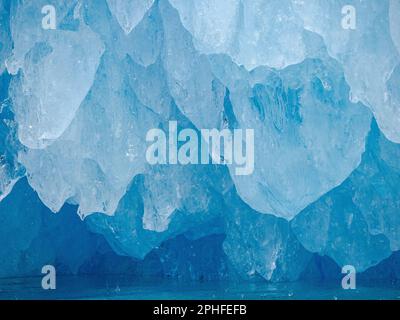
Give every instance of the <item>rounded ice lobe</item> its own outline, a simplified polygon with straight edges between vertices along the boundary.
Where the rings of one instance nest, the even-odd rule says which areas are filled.
[[[166,72],[166,76],[169,92],[179,109],[198,129],[207,128],[217,128],[220,126],[225,92],[225,87],[215,78],[207,56],[200,54],[194,46],[191,34],[183,28],[177,11],[169,5],[167,1],[161,1],[160,7],[162,22],[164,46],[161,57],[163,61],[163,67]]]
[[[190,0],[170,0],[171,4],[178,10],[184,27],[193,35],[195,47],[201,52],[206,54],[217,53],[228,54],[237,63],[251,69],[261,65],[278,68],[283,68],[289,65],[301,62],[305,57],[305,48],[302,37],[303,27],[302,21],[297,15],[290,0],[255,0],[249,1],[231,0],[227,1],[221,0],[206,0],[202,1]]]
[[[313,1],[294,1],[294,9],[303,20],[305,28],[322,36],[329,54],[342,64],[346,79],[350,87],[350,93],[352,101],[360,101],[371,109],[377,121],[380,128],[388,138],[394,142],[400,143],[400,105],[392,103],[391,94],[387,89],[387,82],[396,66],[400,63],[400,55],[398,51],[399,44],[398,21],[398,5],[389,0],[353,1],[344,2],[333,0],[317,0]],[[343,5],[351,5],[355,8],[356,20],[355,29],[343,29],[341,22],[341,14]]]
[[[170,0],[171,4],[178,10],[183,25],[192,34],[196,49],[205,54],[228,54],[236,64],[243,65],[250,70],[259,66],[267,66],[281,69],[301,62],[308,56],[307,49],[308,44],[304,37],[304,30],[312,31],[322,37],[330,55],[341,63],[351,90],[351,100],[355,102],[360,101],[372,110],[381,129],[390,140],[400,143],[400,105],[391,103],[390,94],[387,89],[387,82],[393,70],[400,62],[399,6],[397,1],[381,0],[361,1],[311,0],[313,1],[275,0],[241,1],[237,0],[221,1],[207,0],[202,1]],[[355,7],[355,30],[343,28],[341,21],[343,17],[342,9],[346,4]]]
[[[134,176],[144,172],[146,165],[144,157],[146,145],[144,142],[145,132],[158,125],[159,117],[138,100],[126,77],[126,70],[131,70],[131,59],[111,62],[114,57],[112,53],[106,53],[102,58],[90,94],[86,97],[70,125],[61,136],[49,146],[43,149],[30,149],[20,152],[19,160],[28,169],[28,180],[31,186],[37,191],[40,198],[52,211],[57,212],[67,200],[71,203],[79,205],[79,213],[82,218],[96,211],[110,215],[114,214],[120,200]]]
[[[0,75],[2,74],[5,68],[5,61],[10,54],[12,47],[12,43],[10,34],[9,21],[9,5],[8,1],[0,0]]]
[[[143,18],[143,17],[153,4],[155,0],[106,0],[110,10],[116,18],[122,29],[124,30],[125,34],[129,34]]]
[[[307,250],[332,257],[339,265],[351,264],[359,271],[363,271],[389,256],[392,252],[400,250],[400,235],[398,226],[400,222],[399,210],[400,184],[400,162],[398,161],[400,153],[400,146],[389,141],[381,134],[374,120],[368,139],[367,147],[360,165],[346,180],[343,184],[325,194],[317,201],[309,206],[292,221],[292,228],[297,237]]]
[[[100,58],[104,51],[104,46],[97,34],[92,31],[80,18],[79,28],[75,31],[60,29],[52,30],[42,29],[42,23],[41,4],[46,5],[46,1],[35,2],[25,1],[15,7],[11,21],[12,38],[14,43],[12,55],[6,62],[9,73],[18,74],[14,79],[9,93],[12,99],[15,116],[18,123],[18,136],[21,143],[30,148],[43,148],[49,145],[62,134],[72,121],[78,108],[88,92],[93,82]],[[58,21],[62,21],[69,11],[74,9],[75,0],[66,5],[60,0],[56,12]]]
[[[229,89],[229,99],[238,129],[253,128],[255,133],[255,151],[254,174],[246,176],[236,176],[232,170],[231,175],[239,194],[245,202],[257,211],[291,219],[307,206],[329,190],[343,182],[358,165],[365,146],[365,140],[370,126],[371,116],[367,108],[359,104],[353,104],[348,99],[348,89],[339,65],[332,60],[309,59],[300,64],[279,71],[260,67],[249,73],[221,57],[213,57],[214,72]]]

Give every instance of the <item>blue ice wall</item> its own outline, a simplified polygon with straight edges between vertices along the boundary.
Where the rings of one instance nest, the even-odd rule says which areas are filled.
[[[343,265],[353,265],[365,281],[375,279],[394,281],[399,278],[400,213],[400,42],[397,27],[400,20],[400,10],[392,0],[302,2],[289,0],[213,1],[160,0],[134,1],[113,0],[53,1],[56,29],[45,27],[42,10],[48,1],[0,0],[0,256],[0,277],[37,275],[44,264],[55,264],[61,274],[128,274],[134,277],[170,277],[189,280],[232,279],[274,281],[321,281],[338,278]],[[197,135],[204,129],[235,131],[251,129],[254,133],[254,169],[248,175],[238,175],[234,165],[151,164],[145,156],[148,149],[147,133],[155,129],[168,131],[171,121],[176,122],[178,131],[189,129]],[[341,22],[343,5],[352,5],[357,15],[357,25],[347,29]],[[208,153],[206,159],[224,158],[220,147],[219,154]]]

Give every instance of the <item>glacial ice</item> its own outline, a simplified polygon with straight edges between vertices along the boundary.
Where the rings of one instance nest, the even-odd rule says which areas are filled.
[[[276,68],[283,68],[289,65],[299,63],[305,58],[305,46],[302,39],[303,23],[294,10],[292,0],[264,0],[242,1],[238,0],[220,1],[207,0],[203,1],[189,0],[170,0],[171,4],[178,9],[184,27],[192,33],[196,47],[200,52],[208,54],[215,53],[224,53],[232,57],[233,61],[250,69],[263,65]],[[225,18],[220,20],[221,15]]]
[[[154,275],[158,274],[195,279],[232,276],[280,281],[298,280],[319,259],[331,259],[334,266],[351,264],[366,272],[400,249],[400,210],[399,118],[400,95],[399,10],[396,1],[294,1],[185,0],[133,1],[113,0],[52,2],[57,9],[57,30],[43,30],[41,8],[47,1],[0,1],[0,179],[0,239],[5,244],[0,253],[10,259],[0,259],[0,276],[32,275],[47,261],[58,263],[66,273],[115,271]],[[232,166],[172,165],[151,166],[146,160],[146,133],[153,128],[168,129],[168,121],[177,121],[180,129],[255,129],[255,170],[251,176],[236,176]],[[343,4],[353,4],[357,9],[357,30],[344,30],[340,25]],[[84,222],[71,215],[76,212]],[[15,234],[24,234],[16,241]]]
[[[0,249],[0,278],[9,277],[36,276],[41,274],[41,268],[45,265],[50,264],[55,265],[59,274],[69,274],[103,272],[109,274],[121,272],[128,274],[135,270],[135,261],[126,257],[117,256],[108,245],[102,236],[91,233],[83,222],[77,216],[75,207],[66,205],[57,215],[52,214],[41,202],[37,195],[30,187],[25,178],[17,182],[11,194],[0,203],[0,236],[2,245]],[[115,266],[119,266],[117,272]]]
[[[44,203],[56,213],[66,201],[79,204],[79,212],[82,217],[90,213],[99,212],[113,214],[128,185],[134,176],[144,172],[146,165],[143,155],[146,147],[143,143],[142,134],[152,128],[158,126],[159,120],[156,114],[138,101],[127,79],[119,76],[131,68],[131,59],[126,59],[118,64],[111,64],[112,52],[102,57],[90,94],[86,97],[72,122],[60,138],[44,149],[29,149],[19,154],[19,159],[29,171],[28,176],[29,182],[35,189]]]
[[[213,75],[210,64],[206,56],[202,55],[195,50],[191,35],[182,26],[177,12],[165,1],[160,3],[160,8],[163,32],[164,46],[161,56],[167,79],[169,91],[178,107],[185,116],[198,128],[220,128],[221,122],[225,89],[223,85]]]
[[[117,19],[121,27],[127,35],[129,34],[142,19],[143,17],[150,8],[154,2],[154,0],[107,0],[108,5],[111,11]]]
[[[392,251],[398,251],[400,247],[399,218],[400,166],[398,159],[400,152],[400,146],[392,143],[383,136],[374,121],[368,140],[367,148],[360,165],[348,178],[344,183],[326,194],[299,214],[292,222],[293,230],[305,248],[312,252],[317,252],[322,255],[327,255],[334,259],[339,265],[353,265],[358,270],[364,270],[376,264],[389,256]]]
[[[398,129],[400,125],[400,105],[395,103],[391,99],[392,92],[387,89],[387,82],[396,66],[400,63],[400,54],[398,46],[400,40],[397,27],[392,27],[399,19],[398,5],[393,1],[385,1],[375,0],[369,1],[347,0],[337,1],[333,0],[327,1],[314,0],[305,2],[296,2],[296,11],[303,19],[305,28],[322,36],[326,45],[329,54],[342,64],[346,79],[351,89],[351,98],[353,102],[360,101],[372,110],[380,128],[390,140],[400,143],[400,134]],[[338,16],[330,13],[339,12],[344,5],[353,5],[356,9],[356,30],[343,30]]]
[[[223,212],[224,207],[221,195],[225,190],[218,190],[222,187],[229,190],[230,184],[219,186],[214,179],[220,176],[222,181],[227,180],[227,174],[221,171],[217,168],[210,168],[198,169],[177,166],[168,168],[156,167],[149,173],[135,177],[127,192],[121,200],[114,216],[92,215],[87,218],[91,230],[104,235],[116,252],[123,255],[127,255],[137,258],[144,258],[153,248],[157,247],[166,240],[180,234],[188,233],[194,239],[221,232],[222,228],[221,223],[216,223]],[[185,177],[181,180],[171,179],[178,176]]]
[[[10,53],[11,49],[11,37],[9,29],[10,29],[9,24],[9,10],[10,10],[8,1],[2,0],[0,2],[0,74],[2,74],[5,68],[5,60]]]
[[[0,74],[0,132],[0,201],[6,197],[11,191],[14,185],[25,173],[24,169],[21,164],[17,161],[18,153],[21,147],[21,146],[16,137],[16,123],[12,112],[11,111],[11,101],[7,98],[8,94],[8,89],[11,77],[6,73]]]
[[[7,68],[10,74],[19,76],[14,78],[10,94],[13,100],[13,105],[15,116],[19,124],[18,129],[18,134],[20,142],[30,148],[43,148],[49,145],[62,134],[71,122],[82,101],[91,87],[104,47],[97,34],[92,31],[85,23],[80,23],[79,29],[73,32],[66,30],[46,30],[42,28],[41,20],[43,16],[38,9],[47,4],[45,0],[34,2],[24,1],[17,6],[13,6],[10,20],[13,43],[12,55],[6,61]],[[76,5],[76,1],[69,2],[57,1],[57,16],[60,21]]]
[[[273,214],[290,219],[309,204],[317,199],[327,191],[340,184],[360,162],[370,124],[370,116],[368,111],[363,105],[351,103],[348,99],[348,90],[339,66],[333,60],[308,59],[302,63],[285,69],[279,72],[270,69],[259,67],[249,73],[223,59],[218,57],[212,58],[215,73],[230,90],[230,98],[239,128],[255,128],[255,139],[263,143],[255,143],[255,171],[251,176],[232,176],[239,194],[254,209],[260,212]],[[332,143],[340,140],[340,144]]]
[[[397,49],[397,50],[400,55],[400,31],[398,27],[400,23],[400,4],[399,2],[394,0],[390,0],[389,7],[390,32],[392,40]]]
[[[303,31],[308,30],[322,36],[330,55],[341,63],[351,90],[351,99],[355,102],[360,101],[373,111],[380,127],[388,138],[396,142],[400,142],[399,128],[400,122],[400,105],[392,103],[390,99],[391,92],[387,90],[386,83],[395,67],[400,63],[399,43],[400,39],[398,24],[400,15],[398,4],[395,0],[387,1],[376,0],[366,1],[329,0],[293,1],[288,0],[226,1],[201,1],[171,0],[172,4],[178,9],[183,25],[192,33],[196,47],[199,51],[207,54],[216,53],[223,53],[231,56],[234,61],[250,70],[258,66],[267,66],[280,69],[299,63],[307,57],[306,42]],[[356,30],[344,30],[341,23],[342,9],[346,4],[356,7]],[[223,21],[217,18],[224,15]]]
[[[288,221],[268,214],[260,214],[250,208],[240,200],[236,199],[234,194],[229,194],[228,203],[228,211],[231,213],[225,218],[227,227],[226,233],[227,235],[223,245],[225,253],[240,275],[245,278],[250,278],[260,276],[265,279],[273,281],[294,281],[299,279],[300,275],[306,268],[311,258],[311,253],[306,250],[298,240],[291,229]]]

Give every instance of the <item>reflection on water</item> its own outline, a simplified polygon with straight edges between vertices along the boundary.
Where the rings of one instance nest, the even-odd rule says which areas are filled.
[[[220,282],[182,282],[171,280],[155,280],[149,281],[120,276],[103,276],[99,277],[87,276],[75,276],[63,277],[59,276],[57,280],[57,289],[48,291],[41,289],[41,278],[26,278],[0,279],[0,299],[146,299],[236,299],[240,300],[245,299],[348,299],[400,299],[400,286],[359,287],[355,290],[344,290],[337,284],[312,285],[298,282],[294,283],[285,283],[271,284],[263,282],[244,283]]]

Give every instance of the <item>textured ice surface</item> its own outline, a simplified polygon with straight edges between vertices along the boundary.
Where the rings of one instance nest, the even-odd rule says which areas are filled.
[[[302,245],[297,239],[293,233],[288,222],[284,219],[266,214],[262,215],[253,210],[233,196],[227,202],[234,205],[227,210],[231,213],[226,217],[227,223],[227,235],[224,245],[224,250],[231,262],[236,268],[241,276],[245,278],[252,278],[260,276],[265,279],[275,281],[292,281],[297,280],[306,267],[310,260],[311,256],[310,252],[306,251]]]
[[[57,261],[60,266],[60,272],[65,273],[77,272],[80,267],[97,251],[102,239],[88,232],[73,210],[63,209],[59,216],[51,215],[50,211],[43,205],[34,192],[28,185],[24,178],[16,184],[12,193],[0,203],[0,232],[2,245],[0,249],[1,260],[0,277],[13,277],[40,274],[43,265],[54,263]]]
[[[11,49],[11,39],[9,21],[9,16],[10,6],[9,1],[1,0],[0,3],[0,74],[2,74],[5,68],[5,59],[9,56]]]
[[[398,27],[400,23],[400,4],[398,1],[394,0],[390,0],[389,7],[389,11],[390,29],[391,37],[395,46],[396,46],[398,52],[400,55],[400,31]]]
[[[192,279],[214,279],[228,276],[282,281],[313,278],[307,273],[332,276],[345,264],[351,264],[371,278],[382,268],[396,268],[397,255],[389,256],[400,249],[400,211],[399,116],[400,97],[399,6],[396,1],[283,1],[195,0],[126,1],[110,0],[88,1],[53,1],[57,15],[57,30],[44,30],[41,25],[43,1],[0,1],[0,220],[1,256],[11,257],[0,260],[0,276],[35,274],[46,261],[55,262],[66,273],[109,272],[170,276]],[[168,130],[168,121],[177,121],[180,129],[255,129],[255,169],[250,176],[236,176],[231,166],[173,165],[152,166],[146,162],[146,133],[153,128]],[[343,30],[341,8],[346,4],[354,5],[357,13],[356,30]],[[76,211],[85,222],[71,215]],[[394,271],[387,278],[399,276]]]
[[[19,74],[13,80],[13,85],[9,95],[13,98],[15,116],[19,124],[18,133],[20,141],[25,145],[31,148],[42,148],[50,144],[61,135],[71,122],[82,101],[91,87],[100,58],[104,50],[104,46],[98,36],[81,19],[77,30],[46,30],[42,28],[41,20],[43,16],[38,9],[47,4],[44,0],[35,2],[23,1],[19,4],[12,7],[11,22],[11,32],[14,45],[12,55],[6,62],[8,70],[11,74]],[[74,10],[75,1],[68,2],[56,1],[58,22],[71,10]]]
[[[203,53],[224,53],[230,55],[235,62],[245,66],[249,69],[262,65],[279,68],[301,62],[305,57],[305,46],[302,40],[303,22],[293,9],[292,0],[263,0],[243,1],[237,0],[221,1],[207,0],[203,1],[189,0],[170,0],[171,4],[178,9],[183,25],[193,34],[195,46]],[[221,15],[225,19],[220,19]]]
[[[127,35],[132,31],[132,30],[142,19],[145,14],[152,5],[155,0],[107,0],[108,5],[111,11],[117,19],[121,27]]]
[[[165,240],[182,233],[188,232],[195,238],[216,233],[223,227],[218,222],[225,209],[221,194],[227,191],[232,186],[227,179],[226,169],[222,171],[213,167],[196,168],[178,166],[169,168],[156,167],[145,175],[136,177],[128,191],[121,200],[114,216],[108,217],[101,215],[96,215],[88,217],[89,224],[94,231],[104,234],[110,243],[117,252],[139,258],[143,258],[152,248],[157,247]],[[175,179],[180,176],[183,179]]]
[[[398,129],[400,125],[400,105],[391,99],[395,93],[387,89],[387,82],[390,78],[394,69],[400,62],[400,54],[398,46],[400,40],[398,30],[394,25],[399,19],[398,5],[393,1],[382,1],[378,0],[366,1],[332,1],[314,0],[312,1],[295,1],[296,11],[303,19],[305,28],[322,36],[330,55],[342,64],[346,79],[351,89],[351,96],[353,101],[360,101],[372,109],[381,129],[388,138],[398,143],[400,142],[400,134]],[[331,12],[340,12],[344,5],[353,5],[356,9],[356,30],[344,30],[339,20],[342,17]]]
[[[16,181],[25,174],[23,167],[17,162],[17,154],[21,147],[16,137],[16,125],[13,114],[11,111],[11,100],[7,98],[7,93],[11,77],[5,72],[0,75],[0,154],[0,201],[8,195]]]
[[[177,105],[184,115],[190,119],[199,129],[204,128],[220,128],[225,90],[221,83],[213,76],[210,64],[206,56],[202,55],[195,50],[191,35],[182,27],[178,14],[166,1],[160,3],[160,9],[162,16],[162,24],[164,32],[164,46],[161,58],[165,61],[163,65],[167,73],[167,78],[169,90]]]
[[[301,242],[308,250],[332,257],[340,265],[352,264],[359,270],[363,270],[376,264],[390,255],[392,251],[398,251],[400,243],[399,223],[400,219],[398,212],[400,208],[399,196],[400,188],[400,164],[399,160],[400,146],[389,142],[379,131],[375,122],[369,136],[367,148],[360,165],[342,185],[329,192],[307,208],[296,217],[292,223],[293,230]]]
[[[212,58],[215,73],[229,89],[229,97],[237,127],[246,128],[255,128],[255,170],[251,176],[232,176],[239,194],[253,208],[261,212],[270,213],[290,219],[305,207],[333,187],[341,183],[358,164],[364,149],[365,137],[369,129],[370,117],[368,110],[363,105],[351,103],[348,99],[348,89],[339,65],[332,60],[308,59],[300,64],[289,67],[281,71],[260,67],[249,73],[219,56]]]
[[[308,30],[322,36],[330,55],[342,63],[346,78],[351,88],[352,101],[361,101],[373,111],[381,128],[389,139],[400,143],[400,136],[398,128],[400,124],[400,105],[390,100],[393,93],[387,89],[386,84],[393,70],[400,62],[400,53],[399,49],[400,37],[398,25],[400,13],[400,9],[397,1],[357,1],[315,0],[307,1],[273,0],[241,1],[237,0],[223,1],[203,0],[205,1],[170,0],[178,10],[183,24],[193,34],[195,46],[203,53],[224,53],[230,55],[235,62],[249,69],[262,65],[278,68],[283,68],[289,65],[299,63],[307,57],[307,43],[303,31]],[[342,8],[347,5],[353,5],[356,9],[356,30],[344,30],[341,23]],[[223,20],[217,18],[224,15]]]
[[[151,128],[158,126],[158,118],[152,111],[141,104],[129,83],[129,78],[119,77],[132,67],[132,62],[128,58],[118,63],[111,64],[112,53],[103,56],[90,93],[83,102],[71,124],[59,139],[45,149],[31,149],[20,153],[19,157],[24,166],[29,169],[28,179],[46,205],[54,211],[58,211],[66,200],[79,205],[79,213],[83,216],[90,213],[97,212],[113,214],[121,197],[125,194],[128,185],[135,175],[142,173],[145,169],[146,164],[143,155],[146,147],[141,136]]]

